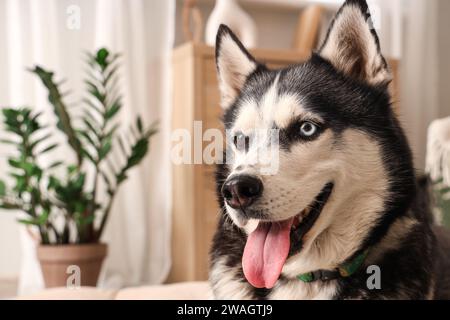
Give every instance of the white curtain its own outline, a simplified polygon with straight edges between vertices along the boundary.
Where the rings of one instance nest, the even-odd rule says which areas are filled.
[[[450,2],[446,0],[368,0],[379,21],[375,23],[380,39],[383,52],[388,57],[399,59],[400,63],[399,75],[400,87],[399,101],[400,109],[400,117],[412,147],[414,155],[415,165],[420,172],[424,171],[428,127],[433,120],[450,115],[450,92],[448,88],[448,75],[450,71],[450,64],[448,60],[450,49],[448,34],[450,23],[447,16],[450,9]]]
[[[83,52],[87,50],[92,51],[105,45],[110,51],[122,53],[121,89],[124,99],[124,107],[120,115],[121,123],[132,122],[139,113],[148,125],[157,120],[159,124],[159,133],[152,139],[150,154],[141,165],[130,174],[130,179],[122,188],[116,200],[103,240],[109,244],[109,254],[104,266],[100,284],[104,287],[119,287],[163,282],[170,268],[170,213],[171,209],[170,162],[169,158],[171,105],[170,100],[170,53],[173,45],[174,31],[175,0],[0,0],[0,38],[1,42],[0,59],[0,106],[27,106],[47,111],[45,121],[54,121],[45,91],[36,79],[26,71],[27,67],[40,64],[56,72],[57,77],[68,80],[64,86],[73,92],[69,97],[69,103],[80,101],[83,90],[84,65]],[[40,289],[43,285],[39,266],[35,257],[35,244],[22,229],[21,234],[21,265],[19,294],[29,293]],[[78,11],[80,25],[76,24]],[[11,243],[10,248],[19,250]],[[61,150],[63,156],[67,150]]]
[[[450,96],[448,82],[448,75],[450,71],[450,64],[447,59],[450,52],[450,45],[448,39],[448,29],[450,25],[448,18],[450,7],[448,0],[408,0],[403,2],[405,17],[405,33],[403,45],[403,55],[401,63],[401,100],[403,120],[414,151],[417,168],[423,170],[425,160],[428,125],[435,119],[450,115]]]

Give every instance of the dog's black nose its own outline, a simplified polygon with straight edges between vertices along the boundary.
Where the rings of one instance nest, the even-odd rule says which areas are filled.
[[[233,177],[225,182],[223,186],[221,191],[223,196],[228,204],[234,209],[245,208],[249,206],[259,197],[260,197],[263,191],[263,185],[260,179],[249,175],[239,175]]]

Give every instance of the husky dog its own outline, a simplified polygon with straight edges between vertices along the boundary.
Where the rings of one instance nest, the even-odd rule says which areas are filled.
[[[211,251],[210,281],[215,298],[224,299],[450,299],[450,237],[442,230],[434,226],[426,195],[426,187],[421,186],[415,176],[410,148],[392,108],[388,86],[391,80],[391,73],[381,52],[378,38],[372,27],[368,7],[365,1],[347,0],[337,14],[320,49],[306,62],[279,70],[271,70],[254,59],[227,26],[221,26],[217,36],[216,59],[225,127],[232,136],[227,147],[233,159],[217,168],[217,187],[222,213]],[[261,174],[260,162],[250,160],[264,144],[253,147],[252,140],[255,130],[274,131],[278,131],[278,170],[270,174]]]

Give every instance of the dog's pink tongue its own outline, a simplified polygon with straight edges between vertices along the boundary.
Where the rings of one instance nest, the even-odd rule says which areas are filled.
[[[290,232],[293,222],[293,218],[291,220],[279,223],[259,223],[257,229],[248,236],[247,242],[245,247],[242,261],[243,269],[246,278],[251,285],[257,288],[273,288],[281,273],[284,264],[288,256],[290,247]]]

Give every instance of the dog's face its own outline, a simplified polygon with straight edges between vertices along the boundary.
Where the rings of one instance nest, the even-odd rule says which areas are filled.
[[[217,37],[216,56],[225,126],[229,134],[227,146],[232,157],[225,167],[224,181],[220,181],[226,211],[236,225],[244,229],[249,235],[243,257],[243,269],[248,280],[255,287],[273,287],[281,272],[311,271],[332,266],[356,250],[380,216],[366,211],[383,211],[385,205],[383,201],[389,182],[386,154],[383,149],[391,138],[395,140],[398,128],[391,109],[388,85],[391,79],[387,64],[380,52],[378,39],[370,24],[367,5],[362,1],[347,1],[337,15],[319,52],[306,62],[281,70],[270,70],[255,60],[227,27],[222,26]],[[258,160],[261,154],[273,154],[273,141],[276,141],[276,170],[264,174],[266,164]]]

